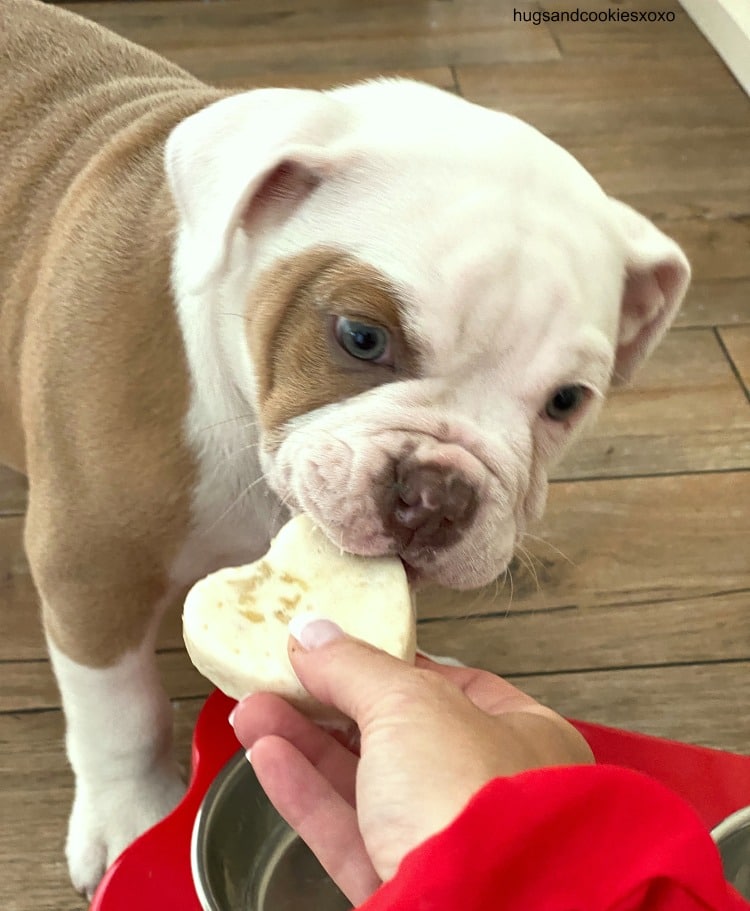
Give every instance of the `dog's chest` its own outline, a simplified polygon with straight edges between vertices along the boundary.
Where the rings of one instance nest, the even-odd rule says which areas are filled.
[[[186,585],[219,568],[251,562],[261,557],[267,550],[271,539],[288,518],[288,512],[268,486],[258,463],[255,446],[234,441],[227,447],[225,437],[202,447],[199,462],[199,470],[192,498],[192,522],[190,530],[172,565],[170,574],[175,584]]]

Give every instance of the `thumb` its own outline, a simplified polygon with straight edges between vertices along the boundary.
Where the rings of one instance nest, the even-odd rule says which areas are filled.
[[[416,670],[406,662],[348,635],[336,624],[329,620],[296,616],[289,624],[290,637],[288,651],[292,666],[301,683],[309,693],[323,703],[333,706],[355,721],[362,728],[367,716],[386,691],[392,691],[408,683]]]

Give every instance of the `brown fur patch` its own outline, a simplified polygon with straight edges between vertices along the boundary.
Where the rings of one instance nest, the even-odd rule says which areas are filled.
[[[0,458],[29,474],[26,545],[34,579],[42,595],[44,624],[55,644],[75,662],[104,667],[141,641],[158,601],[168,589],[167,569],[188,530],[195,467],[181,430],[189,400],[189,377],[170,287],[170,264],[175,215],[164,174],[162,145],[176,123],[223,96],[160,57],[61,9],[28,0],[1,0],[0,11],[0,162]]]
[[[266,272],[252,292],[248,310],[248,340],[258,375],[258,403],[262,426],[272,436],[288,420],[322,406],[349,398],[381,384],[415,376],[419,366],[418,351],[404,329],[402,318],[403,305],[396,291],[378,271],[354,258],[329,249],[318,248],[281,262]],[[389,329],[393,355],[393,365],[383,365],[357,359],[346,353],[335,340],[331,323],[334,316],[342,316]]]
[[[194,464],[181,430],[189,401],[188,371],[169,287],[169,239],[173,223],[171,204],[160,186],[157,149],[128,178],[121,170],[119,176],[125,185],[110,184],[108,168],[86,182],[59,214],[57,242],[49,250],[31,303],[21,366],[22,412],[30,490],[25,540],[34,579],[42,597],[44,625],[55,644],[72,659],[88,666],[107,666],[140,642],[168,585],[167,570],[189,529]],[[119,214],[105,218],[105,201]]]

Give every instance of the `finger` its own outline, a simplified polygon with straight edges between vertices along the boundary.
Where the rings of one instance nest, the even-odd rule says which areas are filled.
[[[252,751],[252,765],[260,784],[279,813],[309,846],[327,872],[352,903],[357,906],[367,899],[381,884],[367,853],[359,830],[355,811],[294,745],[277,736],[266,736],[256,741]]]
[[[239,702],[232,717],[232,723],[237,737],[246,748],[252,748],[258,739],[274,734],[291,743],[326,779],[350,805],[354,806],[357,757],[331,734],[321,729],[279,696],[261,692]]]
[[[290,661],[302,685],[319,701],[334,706],[358,723],[360,730],[364,728],[371,709],[380,703],[386,691],[393,693],[410,686],[423,675],[411,665],[365,643],[347,636],[339,627],[327,620],[315,619],[294,629],[288,644]]]

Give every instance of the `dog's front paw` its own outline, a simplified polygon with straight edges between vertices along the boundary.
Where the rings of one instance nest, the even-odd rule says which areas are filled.
[[[76,890],[91,897],[106,870],[122,851],[141,834],[171,812],[183,796],[185,787],[176,764],[166,764],[137,778],[113,780],[79,781],[69,822],[66,853],[71,880]]]

